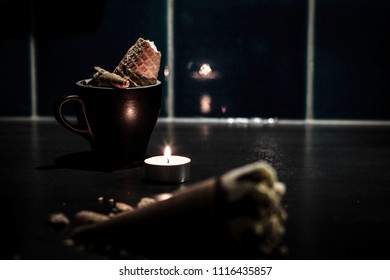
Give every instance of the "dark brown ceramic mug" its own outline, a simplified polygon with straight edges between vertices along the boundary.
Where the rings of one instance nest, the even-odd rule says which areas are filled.
[[[73,132],[82,136],[89,141],[94,157],[102,163],[112,166],[128,166],[141,165],[145,157],[145,155],[152,132],[155,126],[160,112],[162,93],[162,86],[159,80],[155,85],[139,87],[133,87],[121,89],[115,88],[99,87],[87,85],[87,80],[80,80],[75,85],[75,94],[63,96],[56,101],[54,105],[54,115],[57,121],[64,127]],[[77,123],[71,122],[65,117],[64,110],[64,104],[70,104],[74,105],[75,112],[77,119]]]

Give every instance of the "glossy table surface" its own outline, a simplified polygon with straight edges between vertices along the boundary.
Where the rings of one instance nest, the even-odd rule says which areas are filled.
[[[151,137],[147,155],[160,155],[166,143],[171,145],[173,153],[191,158],[191,180],[183,185],[188,185],[223,173],[233,168],[259,160],[267,160],[276,170],[280,180],[286,184],[287,191],[283,201],[287,211],[286,233],[283,242],[288,250],[287,259],[388,259],[390,215],[390,125],[343,125],[279,124],[271,125],[201,122],[179,122],[159,121]],[[89,152],[89,145],[83,138],[66,130],[53,120],[0,120],[1,177],[0,202],[2,213],[1,237],[2,243],[0,253],[1,259],[79,259],[100,258],[94,254],[78,251],[74,248],[62,245],[66,232],[53,229],[48,223],[49,213],[61,212],[71,217],[79,210],[96,208],[97,197],[135,204],[142,197],[175,190],[182,185],[157,185],[144,181],[144,167],[103,170],[84,160],[82,155]],[[204,259],[209,259],[205,250]]]

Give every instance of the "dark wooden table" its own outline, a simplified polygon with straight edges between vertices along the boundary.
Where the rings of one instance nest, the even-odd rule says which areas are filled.
[[[287,190],[284,200],[288,215],[284,243],[288,249],[287,259],[389,259],[390,195],[390,125],[332,125],[284,124],[268,125],[195,122],[191,123],[159,121],[154,131],[148,149],[148,155],[160,155],[165,144],[169,143],[175,154],[187,156],[192,159],[190,184],[221,174],[233,168],[259,160],[266,160],[277,170],[280,180],[286,184]],[[47,222],[49,213],[62,212],[71,217],[78,211],[85,209],[97,209],[97,197],[136,204],[139,198],[177,189],[181,185],[155,185],[144,181],[144,167],[110,170],[99,169],[89,162],[83,161],[81,155],[89,151],[89,144],[82,138],[66,130],[53,120],[0,120],[1,176],[0,199],[1,211],[1,242],[0,255],[2,259],[92,259],[100,257],[89,252],[78,252],[75,248],[62,245],[67,232],[54,229]],[[207,251],[203,257],[207,260]]]

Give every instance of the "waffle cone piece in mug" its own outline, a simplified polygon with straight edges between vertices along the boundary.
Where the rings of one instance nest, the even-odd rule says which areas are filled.
[[[161,57],[161,53],[157,49],[153,42],[142,38],[139,38],[135,44],[129,49],[113,72],[118,75],[126,79],[130,82],[130,86],[143,86],[152,85],[156,83],[160,66]]]
[[[281,203],[285,190],[284,184],[278,181],[275,170],[268,164],[264,162],[257,162],[234,169],[219,176],[213,177],[171,193],[171,197],[111,218],[106,221],[77,226],[73,232],[72,237],[76,243],[100,246],[127,250],[151,258],[187,258],[194,259],[215,258],[219,259],[224,258],[234,259],[247,258],[262,258],[274,254],[280,247],[285,230],[284,225],[287,215]]]
[[[100,67],[95,66],[95,70],[91,81],[91,85],[106,87],[111,87],[122,88],[144,86],[152,85],[156,84],[160,67],[161,59],[161,52],[158,50],[153,41],[142,39],[144,38],[139,38],[134,45],[130,47],[119,63],[115,68],[113,72],[110,72]]]

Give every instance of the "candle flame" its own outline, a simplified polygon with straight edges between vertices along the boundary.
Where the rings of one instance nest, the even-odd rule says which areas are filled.
[[[169,164],[171,155],[171,150],[169,146],[166,146],[164,153],[164,155],[166,159],[168,164]]]
[[[166,146],[164,153],[164,156],[168,158],[169,157],[171,156],[171,150],[169,146]]]

